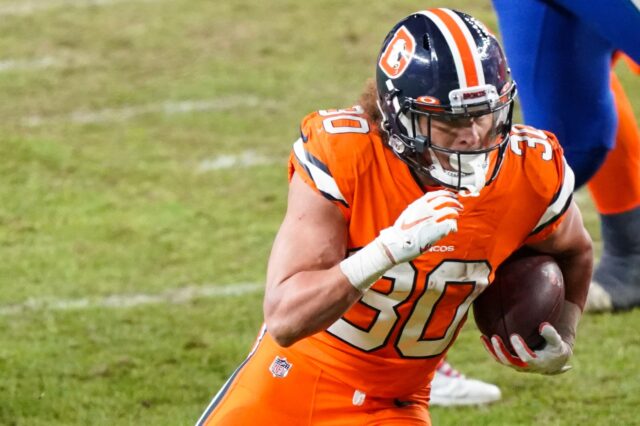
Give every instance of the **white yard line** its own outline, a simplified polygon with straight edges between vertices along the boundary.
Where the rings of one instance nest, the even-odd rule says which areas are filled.
[[[126,106],[121,108],[111,108],[89,111],[76,111],[66,115],[54,116],[46,116],[34,115],[23,118],[22,124],[28,127],[37,127],[51,123],[89,124],[125,121],[141,115],[153,113],[160,113],[168,116],[196,112],[217,111],[245,107],[254,107],[265,103],[253,95],[232,95],[232,96],[200,100],[170,101],[150,104]]]
[[[259,292],[264,288],[264,284],[252,283],[237,283],[239,284],[219,285],[191,286],[171,289],[155,294],[117,294],[98,298],[94,297],[73,299],[41,298],[32,298],[22,303],[18,304],[0,306],[0,316],[7,316],[36,311],[64,311],[87,310],[97,308],[119,309],[135,307],[143,305],[162,304],[181,304],[198,299],[241,295]]]
[[[57,58],[51,57],[44,57],[35,59],[27,60],[14,59],[0,60],[0,72],[13,71],[28,71],[62,66],[62,61]]]
[[[0,60],[0,72],[10,72],[14,71],[27,72],[45,69],[60,68],[68,68],[85,66],[93,62],[91,58],[76,55],[65,52],[60,52],[53,56],[46,56],[38,58],[24,58],[20,59],[16,58],[9,58]]]
[[[241,167],[241,168],[262,165],[270,165],[275,163],[277,159],[271,157],[267,157],[253,150],[246,150],[239,154],[233,155],[222,155],[201,161],[197,168],[197,172],[202,173],[218,170]]]
[[[82,8],[104,6],[108,6],[113,4],[137,2],[137,3],[146,2],[153,2],[153,0],[57,0],[43,1],[22,0],[10,3],[4,5],[0,5],[0,16],[25,16],[58,8],[62,9],[75,8]]]

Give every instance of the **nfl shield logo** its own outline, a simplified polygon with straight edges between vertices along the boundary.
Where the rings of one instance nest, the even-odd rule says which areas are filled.
[[[292,366],[292,364],[287,361],[286,358],[281,358],[277,355],[270,367],[269,370],[275,378],[276,377],[283,378],[287,376],[288,373]]]

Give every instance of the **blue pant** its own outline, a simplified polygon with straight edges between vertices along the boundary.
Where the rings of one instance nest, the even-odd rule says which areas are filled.
[[[564,149],[567,160],[576,174],[576,188],[586,183],[602,164],[607,153],[614,145],[617,120],[613,98],[610,89],[610,65],[614,50],[621,50],[640,63],[640,11],[628,0],[493,0],[498,17],[508,61],[518,87],[525,123],[555,133]]]

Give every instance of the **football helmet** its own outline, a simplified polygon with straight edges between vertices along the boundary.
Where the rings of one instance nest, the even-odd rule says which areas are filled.
[[[502,163],[511,127],[515,84],[511,79],[505,56],[498,41],[479,21],[467,14],[447,8],[436,8],[417,12],[400,21],[387,35],[377,60],[376,85],[378,96],[378,107],[382,115],[381,127],[388,135],[388,143],[398,157],[417,173],[428,175],[439,184],[465,195],[477,195],[484,186],[495,179]],[[478,120],[490,127],[481,144],[471,150],[456,150],[432,137],[433,124],[456,127],[467,126]]]

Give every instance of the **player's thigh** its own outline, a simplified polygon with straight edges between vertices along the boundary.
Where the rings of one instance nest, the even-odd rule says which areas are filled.
[[[197,425],[213,425],[236,426],[267,424],[275,426],[305,424],[305,420],[311,417],[316,384],[320,371],[305,361],[292,356],[290,352],[276,345],[267,333],[257,345],[256,349],[230,378],[213,400],[199,421]]]
[[[370,416],[366,424],[368,426],[401,425],[406,426],[431,426],[431,421],[430,416],[426,405],[409,405],[402,407],[395,407],[384,410],[381,410]]]
[[[427,408],[428,390],[422,390],[402,398],[403,403],[399,403],[397,399],[378,397],[364,394],[336,378],[323,371],[318,379],[312,416],[309,424],[315,426],[362,426],[387,425],[427,426],[431,424]]]

